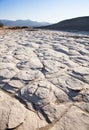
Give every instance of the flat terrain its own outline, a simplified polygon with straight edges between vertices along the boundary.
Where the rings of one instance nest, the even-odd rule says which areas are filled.
[[[8,129],[15,130],[89,130],[89,33],[77,33],[56,31],[40,30],[31,31],[21,30],[0,30],[0,130],[10,130]]]

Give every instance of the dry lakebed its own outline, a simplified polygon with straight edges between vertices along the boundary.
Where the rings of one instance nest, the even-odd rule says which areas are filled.
[[[82,32],[66,32],[60,31],[38,30],[33,30],[29,31],[29,30],[22,29],[20,30],[8,30],[6,31],[0,30],[0,130],[89,130],[89,33]]]

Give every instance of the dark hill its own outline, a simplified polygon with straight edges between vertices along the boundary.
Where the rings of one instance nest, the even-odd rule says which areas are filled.
[[[44,26],[45,29],[49,29],[58,30],[73,30],[77,31],[75,30],[82,31],[89,31],[89,16],[85,17],[80,17],[66,20],[62,21],[58,23],[47,26]],[[42,26],[41,28],[43,28]]]

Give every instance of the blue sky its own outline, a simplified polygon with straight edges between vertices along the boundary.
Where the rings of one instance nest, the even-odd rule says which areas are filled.
[[[36,21],[45,21],[53,23],[58,22],[62,20],[71,18],[75,17],[84,16],[89,16],[89,0],[0,0],[0,19],[8,19],[12,20],[21,19],[28,19]]]

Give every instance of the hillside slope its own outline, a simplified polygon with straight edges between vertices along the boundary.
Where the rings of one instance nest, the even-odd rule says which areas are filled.
[[[43,28],[47,29],[61,30],[74,30],[85,31],[89,31],[89,16],[85,17],[80,17],[66,20],[60,22],[52,25],[46,26]],[[40,27],[42,28],[44,27]]]

